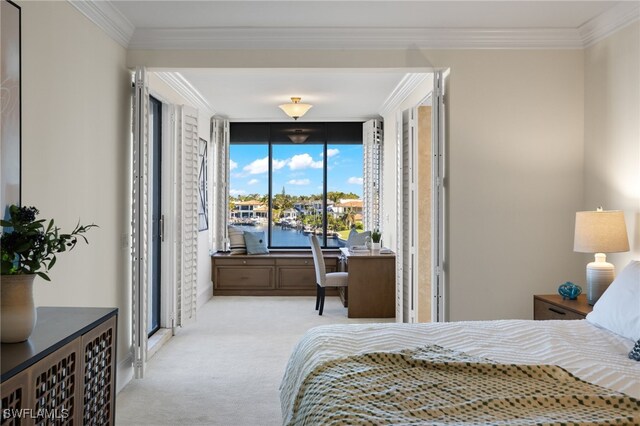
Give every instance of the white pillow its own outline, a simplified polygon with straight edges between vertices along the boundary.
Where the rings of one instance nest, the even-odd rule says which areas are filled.
[[[593,324],[597,325],[636,342],[640,337],[640,261],[631,261],[615,279],[596,303],[592,312],[587,315],[586,319]]]
[[[356,231],[356,230],[352,228],[348,236],[346,244],[347,247],[350,248],[354,246],[365,246],[368,237],[370,240],[371,231],[365,231],[360,233]]]
[[[232,255],[237,254],[247,254],[246,245],[244,237],[244,231],[239,228],[229,225],[228,228],[228,235],[230,242],[230,251]]]

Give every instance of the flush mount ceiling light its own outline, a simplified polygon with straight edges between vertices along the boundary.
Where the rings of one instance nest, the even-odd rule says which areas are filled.
[[[291,97],[291,103],[283,104],[279,106],[288,116],[296,120],[306,114],[310,108],[312,108],[311,104],[300,103],[301,99],[300,97]]]
[[[300,129],[296,129],[293,134],[291,134],[287,135],[291,142],[298,144],[306,142],[310,134],[306,134],[302,132],[304,131]]]

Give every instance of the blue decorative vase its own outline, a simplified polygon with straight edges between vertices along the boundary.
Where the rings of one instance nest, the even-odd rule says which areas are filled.
[[[579,286],[571,282],[566,282],[560,285],[558,289],[558,293],[565,299],[574,300],[582,293],[582,288]]]

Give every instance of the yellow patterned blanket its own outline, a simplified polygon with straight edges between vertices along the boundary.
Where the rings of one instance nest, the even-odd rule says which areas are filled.
[[[560,367],[547,365],[505,365],[435,346],[430,346],[396,353],[370,353],[329,361],[320,365],[306,377],[295,400],[291,425],[407,425],[411,424],[432,425],[598,425],[640,425],[640,401],[622,394],[582,381]]]

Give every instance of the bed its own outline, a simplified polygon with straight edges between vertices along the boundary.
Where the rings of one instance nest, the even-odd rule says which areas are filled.
[[[617,306],[608,313],[614,316],[613,326],[595,316],[591,320],[553,321],[508,320],[417,324],[366,324],[321,326],[308,331],[295,347],[285,371],[280,392],[284,425],[375,424],[552,424],[566,422],[573,424],[640,424],[640,362],[628,357],[636,342],[627,332],[637,333],[640,319],[640,262],[636,262],[627,275],[639,288],[629,293],[628,285],[614,297],[603,297],[594,308],[606,320],[608,306]],[[615,321],[628,329],[616,329]]]

